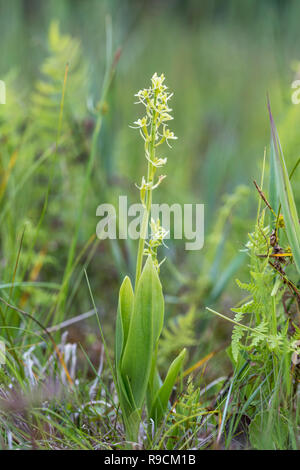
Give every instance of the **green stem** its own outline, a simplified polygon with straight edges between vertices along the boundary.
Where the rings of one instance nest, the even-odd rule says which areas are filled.
[[[141,232],[139,242],[138,250],[136,267],[135,290],[136,292],[137,285],[141,274],[142,268],[144,251],[145,241],[147,233],[147,229],[151,210],[152,200],[152,190],[151,185],[147,191],[146,198],[146,203],[141,226]],[[151,161],[148,160],[148,166],[147,183],[152,183],[154,177],[155,171],[155,167],[151,163],[155,157],[155,135],[157,114],[156,112],[153,117],[151,128],[151,140],[149,146],[149,158]],[[157,95],[155,95],[154,103],[156,104]],[[147,143],[145,147],[147,153]]]

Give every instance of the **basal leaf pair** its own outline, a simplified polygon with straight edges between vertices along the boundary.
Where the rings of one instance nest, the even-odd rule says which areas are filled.
[[[158,342],[163,326],[164,312],[164,301],[162,289],[157,270],[149,255],[137,285],[136,293],[134,295],[130,279],[125,278],[120,289],[116,329],[116,349],[115,354],[119,397],[128,439],[136,441],[144,403],[147,401],[148,415],[152,419],[157,427],[167,410],[169,399],[184,359],[185,351],[184,349],[171,365],[164,383],[162,383],[157,370],[156,361]]]

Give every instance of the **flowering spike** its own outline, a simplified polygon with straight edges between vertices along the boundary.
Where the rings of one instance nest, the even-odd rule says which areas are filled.
[[[167,158],[164,158],[156,156],[156,148],[165,142],[170,147],[169,141],[177,139],[173,132],[169,130],[168,124],[173,118],[171,114],[173,110],[169,107],[168,103],[173,94],[168,92],[168,87],[164,84],[165,78],[164,74],[159,75],[155,72],[151,79],[151,84],[149,88],[142,89],[135,95],[137,102],[145,106],[146,110],[144,117],[136,120],[131,127],[138,129],[144,142],[145,148],[145,156],[148,162],[148,169],[147,178],[143,177],[141,185],[137,186],[140,191],[140,198],[143,205],[146,209],[142,223],[141,237],[140,237],[138,254],[136,272],[136,285],[141,274],[143,255],[151,255],[155,266],[159,269],[160,265],[157,260],[157,249],[159,245],[163,244],[163,239],[167,234],[160,225],[151,225],[152,231],[152,237],[148,244],[145,241],[147,228],[149,224],[149,218],[151,209],[152,191],[158,187],[165,177],[165,175],[160,175],[156,181],[155,178],[157,169],[163,167],[167,162]],[[146,243],[146,249],[143,248]]]

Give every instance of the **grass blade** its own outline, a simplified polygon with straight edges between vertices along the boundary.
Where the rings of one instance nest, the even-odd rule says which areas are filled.
[[[299,219],[291,185],[285,161],[281,147],[276,127],[272,115],[269,100],[268,103],[268,107],[270,119],[272,139],[274,148],[274,159],[276,180],[276,184],[281,204],[285,224],[286,232],[297,270],[300,274],[300,230]]]

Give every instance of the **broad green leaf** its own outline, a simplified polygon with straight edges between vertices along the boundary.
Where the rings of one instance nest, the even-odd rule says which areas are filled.
[[[120,367],[124,382],[126,378],[131,388],[136,408],[141,408],[145,399],[151,367],[152,357],[155,344],[161,331],[163,322],[164,302],[161,285],[156,268],[154,266],[151,257],[148,257],[137,286],[134,302],[134,308],[130,324],[128,336],[123,355]]]
[[[269,102],[268,104],[271,126],[272,137],[275,154],[275,167],[276,183],[281,204],[285,224],[286,232],[297,270],[300,274],[300,228],[299,219],[291,185],[285,161],[274,121],[272,115]]]
[[[131,316],[132,316],[134,303],[134,295],[130,279],[126,276],[120,288],[119,295],[119,299],[116,326],[115,351],[115,357],[118,388],[119,399],[123,414],[124,421],[133,411],[132,393],[127,389],[122,377],[120,370],[120,363],[127,340]]]
[[[130,384],[129,384],[127,379],[125,384],[122,377],[118,369],[118,391],[119,401],[122,411],[122,418],[125,426],[126,432],[126,438],[131,441],[136,442],[138,438],[139,426],[141,418],[142,409],[136,407]]]
[[[159,390],[162,385],[162,382],[158,371],[157,364],[157,355],[158,343],[152,358],[152,363],[149,377],[147,393],[147,408],[149,412],[151,409],[152,404]]]
[[[134,302],[134,295],[130,279],[126,276],[120,288],[119,295],[119,299],[116,326],[115,351],[116,368],[118,368],[121,357],[125,347],[128,335],[130,320],[132,315]]]
[[[150,416],[154,421],[157,426],[167,410],[168,402],[174,386],[177,377],[184,360],[186,352],[186,349],[183,349],[176,359],[171,364],[165,380],[163,384],[159,390],[155,399],[151,407]]]

